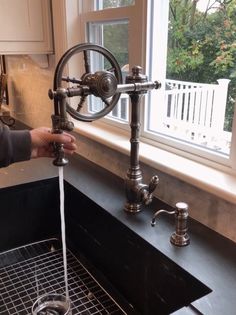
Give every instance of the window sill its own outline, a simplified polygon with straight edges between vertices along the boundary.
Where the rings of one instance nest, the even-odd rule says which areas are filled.
[[[229,202],[236,204],[236,175],[228,172],[224,170],[220,170],[200,163],[187,158],[146,143],[140,142],[140,149],[139,151],[140,161],[163,172],[175,177],[203,190],[213,194]],[[80,122],[76,122],[76,126],[75,131],[80,134],[107,146],[124,154],[129,155],[130,149],[130,144],[129,140],[130,136],[127,132],[112,126],[106,125],[100,122],[86,123]]]

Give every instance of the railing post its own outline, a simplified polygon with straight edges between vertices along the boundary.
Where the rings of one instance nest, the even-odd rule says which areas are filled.
[[[219,85],[217,89],[215,91],[214,101],[213,105],[211,127],[217,130],[218,131],[223,131],[225,118],[225,112],[227,101],[228,90],[228,86],[230,81],[229,79],[218,79],[217,81]]]

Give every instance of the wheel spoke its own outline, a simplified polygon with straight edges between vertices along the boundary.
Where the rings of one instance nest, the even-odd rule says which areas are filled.
[[[106,71],[111,72],[115,73],[113,72],[115,72],[115,68],[114,67],[110,67],[112,68],[106,69]]]
[[[111,104],[112,103],[108,100],[110,99],[106,99],[102,98],[103,103],[104,102],[107,107],[109,107]]]
[[[86,73],[90,73],[91,72],[90,59],[89,52],[88,50],[84,50],[83,52],[84,56],[84,60],[85,70]]]
[[[77,112],[81,112],[80,111],[83,107],[84,104],[87,97],[88,96],[82,96],[76,110]]]
[[[67,82],[76,83],[77,84],[81,84],[82,82],[82,80],[74,78],[71,78],[67,76],[68,77],[62,77],[62,79],[60,80]]]

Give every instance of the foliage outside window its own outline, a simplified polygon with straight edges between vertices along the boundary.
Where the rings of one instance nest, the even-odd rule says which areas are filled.
[[[171,0],[170,5],[169,18],[170,22],[169,26],[167,68],[167,78],[185,81],[208,83],[216,83],[218,78],[226,78],[230,79],[225,118],[225,130],[232,131],[232,124],[236,91],[236,1],[232,0],[205,1],[205,10],[201,12],[198,8],[198,0]]]
[[[126,6],[133,5],[135,2],[135,0],[97,0],[97,3],[96,8],[99,9],[114,8]]]

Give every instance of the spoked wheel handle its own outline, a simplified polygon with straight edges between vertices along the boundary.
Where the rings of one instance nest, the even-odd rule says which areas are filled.
[[[117,92],[117,86],[122,83],[122,76],[120,66],[110,51],[99,45],[88,43],[82,43],[84,44],[79,44],[66,51],[59,61],[56,68],[54,76],[53,89],[49,91],[49,98],[54,99],[55,115],[56,117],[65,115],[67,111],[74,119],[88,122],[96,120],[105,116],[113,109],[119,100],[121,93]],[[73,56],[80,53],[83,54],[85,73],[79,78],[62,77],[65,67]],[[91,72],[90,53],[95,52],[99,53],[110,62],[111,68],[107,70],[99,71],[93,73]],[[104,104],[104,105],[100,111],[87,113],[82,111],[83,106],[88,95],[93,95],[97,97],[100,97]],[[68,97],[72,97],[74,96],[79,96],[80,100],[76,110],[67,102]],[[63,81],[70,82],[77,85],[76,87],[64,89],[63,86]]]

